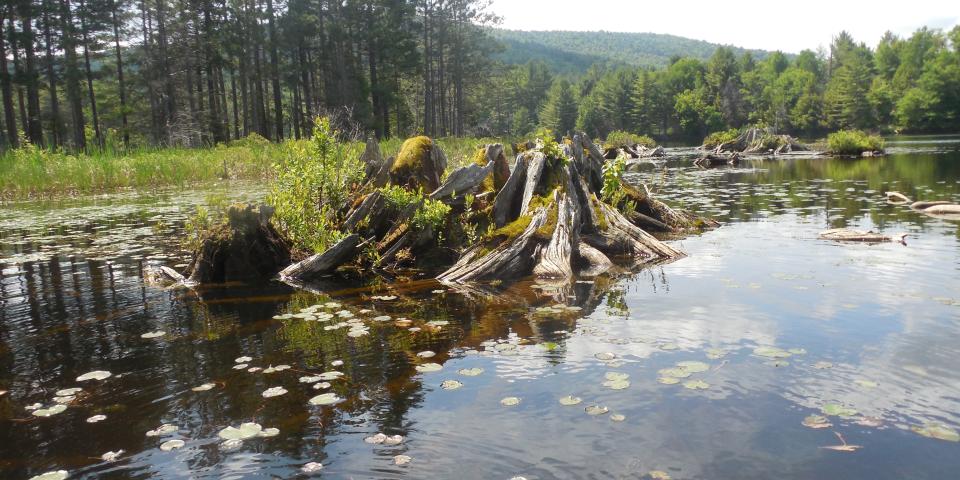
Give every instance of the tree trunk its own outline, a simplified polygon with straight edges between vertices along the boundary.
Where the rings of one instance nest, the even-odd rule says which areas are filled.
[[[120,44],[120,27],[117,14],[118,7],[116,0],[111,0],[111,15],[114,37],[115,51],[117,66],[117,75],[120,107],[122,132],[122,139],[124,148],[128,148],[130,139],[126,101],[127,102],[125,81],[124,76],[122,52]]]
[[[102,149],[104,145],[104,139],[101,131],[97,106],[94,90],[89,48],[89,34],[86,19],[88,14],[86,4],[84,0],[80,0],[80,19],[84,59],[84,64],[88,95],[91,111],[91,119],[93,124],[95,137],[98,148]]]
[[[63,27],[62,35],[65,63],[65,83],[67,96],[71,106],[72,125],[74,146],[78,151],[86,151],[85,117],[82,102],[82,93],[80,85],[81,77],[78,65],[75,42],[76,36],[74,28],[71,6],[69,0],[61,0],[61,19]]]
[[[48,80],[48,88],[51,116],[51,147],[56,148],[63,144],[64,128],[59,106],[59,98],[57,90],[57,78],[55,70],[52,40],[52,36],[50,26],[51,21],[49,11],[51,9],[49,5],[44,5],[43,22],[46,67]]]
[[[16,115],[14,109],[11,76],[8,68],[4,34],[4,24],[7,8],[0,10],[0,89],[2,89],[2,98],[7,139],[10,148],[17,148],[19,140],[16,119]]]
[[[272,84],[275,119],[276,137],[277,141],[282,141],[284,137],[283,123],[282,102],[279,69],[279,57],[275,26],[273,0],[267,0],[268,10],[268,27],[270,47],[271,49],[270,55]]]

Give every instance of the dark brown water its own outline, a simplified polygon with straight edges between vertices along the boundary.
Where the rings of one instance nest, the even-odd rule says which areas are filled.
[[[325,465],[316,475],[332,478],[637,478],[661,470],[675,479],[954,478],[960,466],[960,443],[949,441],[960,428],[960,221],[929,217],[886,202],[882,192],[896,189],[916,199],[960,199],[960,138],[899,139],[885,159],[753,161],[734,169],[698,170],[684,157],[642,166],[635,176],[660,190],[662,198],[724,221],[721,229],[675,242],[689,257],[644,271],[583,281],[561,289],[524,282],[502,290],[454,291],[430,281],[357,285],[332,282],[309,294],[278,284],[225,286],[194,291],[145,286],[141,273],[148,263],[181,264],[186,260],[179,246],[184,219],[211,194],[232,199],[262,199],[262,186],[240,185],[165,194],[113,195],[51,203],[16,204],[0,208],[0,433],[0,478],[26,478],[52,470],[69,470],[71,478],[292,478],[310,461]],[[838,226],[911,233],[906,245],[842,245],[816,239],[818,231]],[[218,431],[245,421],[279,429],[277,436],[250,438],[235,450],[223,451]],[[37,418],[27,406],[52,407],[56,390],[83,387],[62,413]],[[299,378],[331,371],[345,374],[320,391]],[[686,361],[689,368],[676,384],[660,384],[664,369]],[[405,437],[399,445],[369,444],[363,439],[379,432]],[[331,406],[310,405],[310,398],[331,391],[345,401]],[[824,410],[830,427],[815,430],[800,423]],[[241,356],[252,357],[246,368],[292,367],[271,373],[233,368]],[[76,377],[96,369],[112,372],[108,379],[77,382]],[[942,424],[935,439],[914,432],[933,422]],[[274,318],[326,303],[304,318]],[[849,452],[820,448],[842,444],[837,435],[860,449]],[[166,423],[177,430],[157,437],[145,433]],[[164,452],[158,446],[176,438],[184,447]],[[440,372],[418,372],[416,365],[442,364]],[[264,399],[263,391],[280,386],[288,393]],[[101,454],[123,449],[115,462],[102,461]],[[583,402],[567,407],[558,400],[571,394]],[[608,407],[606,414],[587,415],[591,404]],[[461,381],[460,389],[442,389],[445,380]],[[580,308],[545,311],[541,307],[561,304]],[[396,454],[412,457],[407,465],[395,465]],[[519,405],[502,406],[504,397],[519,397]],[[210,391],[191,389],[212,382]],[[473,377],[459,371],[483,369]]]

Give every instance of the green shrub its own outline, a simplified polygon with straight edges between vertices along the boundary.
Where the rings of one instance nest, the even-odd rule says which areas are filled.
[[[739,130],[735,128],[724,131],[714,132],[705,137],[702,146],[708,149],[713,149],[722,144],[736,139],[740,134]]]
[[[842,155],[858,155],[868,151],[882,151],[884,147],[884,141],[879,135],[871,135],[859,130],[841,130],[837,132],[829,134],[827,138],[828,151],[833,154]]]
[[[276,177],[266,202],[277,209],[272,221],[293,243],[296,248],[312,252],[322,252],[345,235],[337,229],[339,222],[338,214],[363,181],[365,165],[360,159],[359,142],[343,142],[338,139],[339,132],[332,130],[328,118],[317,118],[311,142],[288,142],[283,145],[284,151],[274,166]]]
[[[401,186],[389,185],[378,189],[390,205],[399,211],[416,204],[420,204],[411,220],[411,226],[416,229],[432,228],[435,233],[442,234],[442,227],[450,210],[449,206],[438,200],[434,200],[427,197],[420,192],[411,191]]]
[[[604,143],[604,148],[618,148],[636,145],[638,144],[648,148],[653,148],[657,146],[657,142],[650,137],[645,135],[640,135],[620,130],[609,132]]]

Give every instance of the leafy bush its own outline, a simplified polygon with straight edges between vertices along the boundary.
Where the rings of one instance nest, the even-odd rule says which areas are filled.
[[[419,192],[412,191],[397,185],[389,185],[381,188],[380,192],[391,206],[398,210],[402,210],[412,205],[419,204],[419,205],[411,220],[411,227],[418,229],[430,228],[442,235],[442,227],[450,210],[449,206],[438,200],[431,199]]]
[[[277,209],[272,222],[300,249],[313,252],[323,251],[345,235],[337,229],[338,221],[337,214],[348,201],[350,195],[358,189],[363,181],[365,165],[361,162],[357,143],[341,142],[338,138],[339,132],[332,130],[328,118],[317,118],[311,142],[288,142],[283,145],[284,151],[274,166],[276,178],[266,202]]]
[[[657,144],[655,140],[648,136],[635,134],[620,130],[609,132],[604,145],[605,148],[616,148],[636,145],[638,144],[648,148],[654,148]]]
[[[734,140],[740,133],[739,129],[734,128],[724,131],[720,131],[712,133],[705,137],[703,142],[703,146],[708,149],[712,149],[724,143]]]
[[[882,151],[884,147],[884,141],[879,135],[871,135],[859,130],[841,130],[837,132],[829,134],[827,139],[828,151],[833,154],[844,155],[858,155],[868,151]]]

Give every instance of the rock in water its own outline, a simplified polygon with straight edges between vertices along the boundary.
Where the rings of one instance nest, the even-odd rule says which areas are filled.
[[[269,221],[275,211],[269,206],[237,205],[230,207],[227,212],[228,221],[224,224],[216,226],[207,232],[187,271],[188,281],[194,284],[227,282],[271,278],[290,263],[290,246],[273,227]]]

